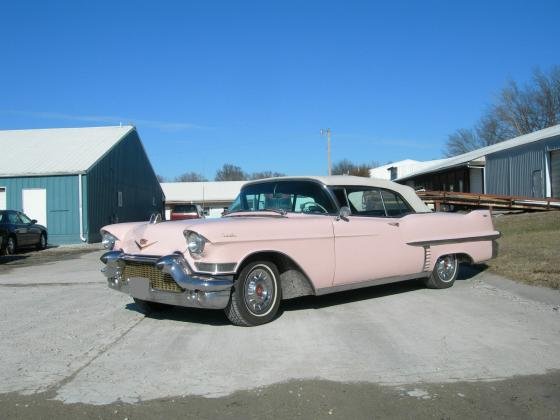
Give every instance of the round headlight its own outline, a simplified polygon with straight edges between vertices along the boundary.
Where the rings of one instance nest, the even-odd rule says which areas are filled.
[[[187,246],[190,252],[194,254],[200,254],[203,252],[206,240],[205,239],[205,238],[195,232],[189,232],[186,237],[187,242]]]
[[[115,243],[118,239],[116,237],[107,232],[103,232],[102,237],[102,244],[104,248],[109,250],[113,250]]]

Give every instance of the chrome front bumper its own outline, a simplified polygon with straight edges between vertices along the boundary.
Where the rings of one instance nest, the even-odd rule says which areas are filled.
[[[215,309],[222,309],[226,307],[229,301],[233,280],[233,276],[217,276],[199,275],[194,273],[181,253],[177,253],[160,257],[135,255],[131,255],[118,251],[111,251],[104,254],[100,260],[106,265],[101,271],[107,278],[109,287],[127,294],[135,298],[148,301],[181,306]],[[182,291],[178,292],[165,291],[153,288],[149,278],[141,277],[130,277],[126,278],[123,274],[127,262],[152,265],[164,273],[169,274]]]

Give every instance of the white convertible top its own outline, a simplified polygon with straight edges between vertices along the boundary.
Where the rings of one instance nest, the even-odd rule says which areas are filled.
[[[342,175],[343,176],[308,176],[280,177],[264,179],[248,182],[245,186],[265,181],[305,180],[312,180],[320,182],[327,186],[368,186],[392,190],[398,192],[413,208],[417,213],[432,212],[417,195],[411,187],[403,185],[387,180],[381,179]]]

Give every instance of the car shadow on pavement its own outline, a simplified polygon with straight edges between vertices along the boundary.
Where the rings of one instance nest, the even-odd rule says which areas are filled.
[[[4,256],[0,256],[0,264],[5,264],[12,263],[24,260],[28,258],[28,255],[2,255]]]
[[[313,309],[317,309],[388,296],[412,292],[425,288],[421,278],[389,284],[381,285],[318,296],[308,296],[282,301],[277,318],[281,317],[283,312]],[[160,310],[151,312],[145,316],[151,319],[194,323],[215,326],[222,326],[231,324],[225,315],[223,310],[215,310],[174,306],[169,305]],[[473,266],[461,265],[457,281],[465,281],[486,270],[488,266],[482,265]],[[145,313],[134,302],[126,304],[126,309],[134,312]]]
[[[280,311],[293,311],[309,309],[317,309],[370,299],[381,298],[387,296],[412,292],[421,289],[425,288],[422,279],[415,279],[411,280],[374,286],[329,294],[321,296],[307,296],[283,301],[280,307]],[[461,265],[458,274],[457,281],[464,281],[469,280],[473,277],[486,269],[486,265],[469,266],[465,265]]]
[[[197,308],[180,307],[169,305],[160,310],[153,311],[146,315],[147,318],[161,320],[167,320],[203,324],[216,326],[229,325],[230,323],[222,310],[213,310]],[[132,302],[126,305],[126,309],[141,313],[145,313],[134,303]]]
[[[486,271],[490,267],[483,263],[478,264],[470,265],[461,265],[457,280],[468,280],[482,272]]]
[[[421,280],[410,280],[397,283],[374,286],[329,294],[320,296],[307,296],[283,301],[280,307],[281,311],[292,311],[312,309],[316,309],[356,302],[398,294],[408,293],[416,290],[424,288]]]

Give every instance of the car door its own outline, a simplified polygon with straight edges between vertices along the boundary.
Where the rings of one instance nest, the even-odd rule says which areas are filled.
[[[23,213],[19,213],[19,217],[22,223],[27,229],[25,234],[26,236],[26,241],[27,245],[34,245],[39,243],[40,238],[41,230],[36,224],[32,223],[32,220]]]
[[[346,204],[350,207],[352,214],[345,220],[341,218],[334,218],[333,227],[335,239],[335,251],[336,267],[333,285],[338,285],[414,274],[421,271],[423,259],[423,252],[421,248],[408,246],[404,243],[400,230],[400,220],[403,213],[397,213],[393,210],[394,217],[387,217],[391,213],[384,204],[382,191],[378,189],[369,187],[346,187]],[[340,202],[340,194],[336,193],[337,196]]]
[[[17,245],[20,246],[27,246],[29,242],[29,239],[27,234],[28,228],[21,220],[17,212],[10,212],[8,215],[8,222],[12,227],[12,231],[15,233]]]

